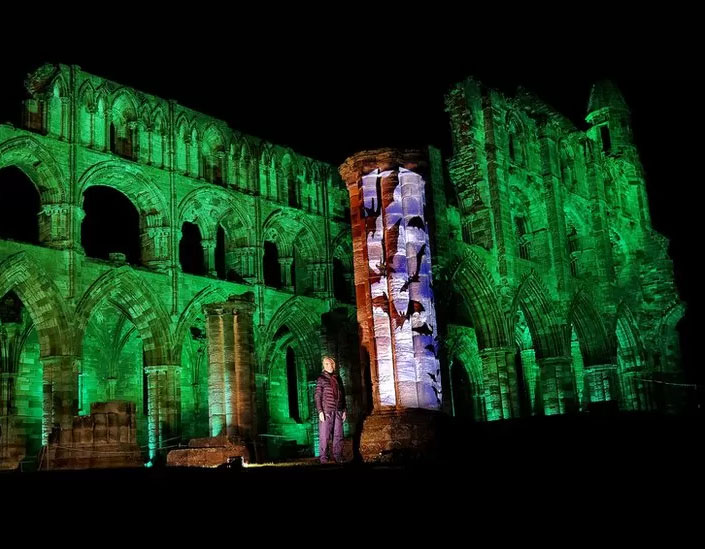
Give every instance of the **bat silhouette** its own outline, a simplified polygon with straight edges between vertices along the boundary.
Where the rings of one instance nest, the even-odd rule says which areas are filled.
[[[416,300],[410,299],[409,302],[406,313],[406,317],[409,318],[415,313],[419,313],[425,311],[425,309],[422,303]]]
[[[436,385],[433,385],[431,386],[434,392],[437,399],[438,403],[441,403],[440,395],[441,391],[434,386]]]
[[[401,222],[400,218],[393,226],[386,230],[385,239],[384,237],[383,242],[385,253],[388,248],[389,250],[389,255],[385,256],[387,264],[391,266],[394,255],[396,255],[398,247],[399,229]],[[388,245],[386,244],[388,241]]]
[[[408,221],[407,226],[410,227],[414,227],[422,230],[425,231],[425,224],[423,220],[420,216],[414,216]]]
[[[426,244],[424,243],[419,250],[416,255],[416,269],[414,273],[409,278],[401,288],[400,291],[405,291],[409,288],[410,283],[419,281],[419,274],[423,257],[425,254]]]
[[[433,328],[428,325],[428,323],[425,323],[421,326],[412,328],[412,331],[414,331],[422,335],[432,335],[433,333]]]
[[[363,203],[363,213],[365,217],[371,217],[375,218],[379,216],[381,212],[382,197],[381,194],[381,177],[376,177],[376,202],[374,197],[371,202],[372,206],[369,208],[364,205],[364,200]]]
[[[376,201],[374,197],[371,202],[371,207],[366,207],[363,199],[362,208],[362,213],[365,220],[366,238],[370,233],[374,234],[376,231],[376,223],[377,219],[381,213],[381,206],[382,202],[381,191],[381,178],[377,176],[376,183]]]
[[[405,315],[399,313],[394,305],[390,301],[385,292],[380,296],[374,297],[372,300],[372,305],[379,307],[395,321],[395,326],[398,327],[403,326],[403,323],[407,320]]]

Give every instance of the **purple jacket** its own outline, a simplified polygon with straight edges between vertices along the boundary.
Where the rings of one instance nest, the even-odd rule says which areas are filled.
[[[346,410],[345,392],[342,381],[336,373],[332,375],[325,371],[318,376],[315,394],[315,399],[316,407],[318,412],[329,412]]]

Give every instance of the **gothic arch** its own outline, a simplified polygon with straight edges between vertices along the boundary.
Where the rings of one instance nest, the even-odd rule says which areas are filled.
[[[608,364],[615,364],[616,358],[616,345],[614,339],[607,330],[599,314],[588,295],[587,291],[583,287],[574,295],[569,309],[568,320],[575,328],[579,341],[584,360],[584,366]]]
[[[570,357],[570,335],[560,316],[554,306],[547,289],[536,272],[533,270],[524,276],[518,287],[513,300],[510,319],[514,322],[514,314],[520,307],[529,327],[537,359],[548,357]]]
[[[339,232],[333,240],[330,248],[333,256],[340,259],[350,271],[352,274],[353,262],[352,235],[348,227]]]
[[[40,266],[25,252],[19,252],[0,262],[0,298],[10,291],[14,291],[28,311],[36,328],[40,343],[40,357],[48,357],[74,354],[72,326],[72,316],[58,288]]]
[[[209,185],[194,189],[182,199],[178,207],[178,228],[186,221],[198,224],[203,239],[215,239],[217,227],[224,219],[229,228],[242,227],[243,232],[250,234],[254,232],[254,228],[241,201],[236,200],[231,194],[215,186]],[[236,235],[227,235],[233,238]]]
[[[66,203],[68,194],[63,173],[54,158],[35,138],[26,136],[9,139],[0,145],[0,169],[9,166],[16,166],[25,173],[37,188],[43,205]]]
[[[643,366],[645,362],[644,346],[641,338],[639,329],[631,309],[624,299],[618,306],[615,326],[616,342],[622,349],[630,359],[632,366]]]
[[[507,135],[507,157],[518,166],[524,168],[528,167],[528,158],[529,134],[522,118],[517,110],[511,109],[506,116],[505,127]]]
[[[142,340],[147,365],[162,365],[173,364],[173,349],[169,317],[157,296],[143,280],[130,267],[124,266],[107,272],[96,280],[86,291],[78,303],[76,310],[76,342],[80,345],[92,313],[106,300],[110,300],[135,324]]]
[[[177,358],[181,357],[181,351],[184,339],[189,328],[192,325],[199,315],[203,313],[202,309],[205,304],[216,302],[226,301],[228,297],[222,288],[214,286],[207,286],[201,290],[194,296],[180,315],[175,332],[174,341],[175,350],[173,355]]]
[[[119,191],[130,199],[139,212],[143,227],[169,227],[168,209],[159,188],[146,177],[138,166],[117,161],[107,161],[95,165],[88,169],[81,177],[78,183],[80,197],[89,187],[99,185],[107,186]]]
[[[79,104],[87,108],[92,109],[97,106],[97,102],[96,93],[94,88],[91,82],[88,79],[81,87],[78,94],[79,98]]]
[[[311,376],[318,372],[320,359],[319,339],[320,325],[320,319],[316,313],[306,306],[305,299],[295,296],[283,303],[272,317],[260,339],[264,343],[258,346],[259,356],[258,364],[260,368],[264,369],[267,362],[267,357],[271,356],[277,345],[277,333],[285,327],[290,330],[303,352],[303,359],[306,366],[307,374]]]
[[[201,133],[202,137],[202,147],[204,151],[204,155],[207,152],[211,153],[220,150],[224,152],[229,149],[230,143],[222,129],[216,124],[211,122],[203,126]]]
[[[110,101],[111,120],[118,120],[123,123],[137,120],[139,109],[137,100],[133,92],[127,88],[120,88],[111,94]]]
[[[323,260],[323,253],[322,247],[323,239],[307,218],[295,212],[285,211],[278,209],[271,213],[263,224],[263,238],[262,247],[265,241],[270,241],[276,243],[281,255],[291,256],[295,242],[299,251],[307,261]]]
[[[502,311],[499,297],[494,289],[495,285],[490,274],[481,259],[469,248],[465,248],[454,257],[446,268],[448,286],[456,288],[464,306],[472,319],[477,336],[479,349],[509,346],[513,338],[510,334],[505,316]]]
[[[167,130],[166,123],[166,118],[163,111],[161,105],[157,105],[154,109],[151,114],[151,123],[154,130],[156,132],[160,135],[166,134]]]
[[[683,317],[685,313],[685,305],[681,302],[677,302],[670,306],[664,313],[658,324],[656,336],[657,348],[663,362],[662,367],[664,366],[667,371],[677,367],[676,361],[679,355],[674,355],[674,350],[678,354],[678,338],[677,325]]]

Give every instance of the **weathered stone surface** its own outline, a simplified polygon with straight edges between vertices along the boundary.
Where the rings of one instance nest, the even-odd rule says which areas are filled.
[[[362,432],[359,452],[364,462],[406,462],[418,460],[431,460],[439,456],[441,447],[440,433],[444,413],[421,409],[407,409],[402,411],[382,411],[374,413],[365,420]]]
[[[136,440],[135,407],[133,403],[121,401],[99,403],[91,403],[91,415],[75,417],[71,429],[57,428],[52,432],[47,449],[40,464],[41,468],[50,470],[61,469],[112,468],[141,467],[144,463]]]
[[[223,436],[193,439],[189,443],[189,448],[170,451],[167,456],[167,465],[177,467],[216,467],[227,463],[230,458],[241,457],[244,464],[250,462],[250,454],[248,448],[239,440]]]

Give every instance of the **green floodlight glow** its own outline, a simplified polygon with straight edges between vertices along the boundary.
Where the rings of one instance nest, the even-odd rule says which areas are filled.
[[[420,325],[400,323],[406,331],[396,380],[384,368],[381,392],[373,357],[376,343],[367,339],[361,357],[355,299],[367,294],[354,273],[350,196],[335,167],[228,128],[222,121],[64,65],[44,65],[29,76],[22,128],[0,124],[0,201],[24,185],[37,204],[16,206],[34,224],[32,242],[20,242],[11,227],[0,238],[0,467],[15,468],[57,437],[56,449],[79,440],[103,420],[91,408],[101,402],[128,402],[116,431],[153,462],[186,440],[246,433],[275,458],[314,454],[319,446],[313,392],[322,354],[334,356],[350,394],[347,434],[354,435],[361,416],[378,401],[390,406],[409,401],[480,421],[586,412],[601,406],[633,411],[679,411],[686,400],[676,326],[685,311],[675,287],[667,240],[652,228],[643,170],[633,139],[629,110],[616,86],[602,81],[592,89],[585,127],[578,127],[529,92],[509,98],[470,79],[453,86],[446,98],[454,150],[446,161],[436,148],[428,148],[428,174],[424,173],[425,204],[408,219],[409,235],[420,226],[417,218],[429,224],[427,251],[433,251],[433,281],[408,312]],[[85,230],[108,218],[109,211],[89,211],[90,196],[106,188],[129,203],[135,222],[113,227],[109,233],[132,234],[136,257],[102,233],[100,257],[85,245]],[[232,317],[217,327],[203,308],[252,292],[252,311],[242,341],[226,350],[219,338],[235,337]],[[411,364],[411,347],[428,352],[428,363]],[[433,336],[423,332],[423,315],[433,316]],[[394,268],[405,273],[400,247]],[[420,239],[404,241],[420,253]],[[431,281],[429,256],[422,272]]]

